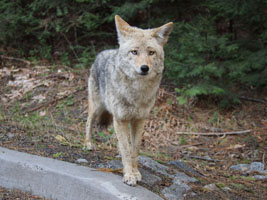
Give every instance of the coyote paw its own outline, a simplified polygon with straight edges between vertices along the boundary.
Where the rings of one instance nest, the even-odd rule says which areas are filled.
[[[91,150],[89,151],[94,150],[96,149],[96,147],[93,143],[89,142],[85,143],[85,144],[83,148],[83,150]]]
[[[141,181],[142,180],[142,176],[140,172],[137,170],[136,169],[133,173],[134,177],[135,175],[136,181]]]
[[[128,185],[131,186],[135,186],[137,181],[136,182],[136,178],[134,174],[131,174],[128,173],[124,174],[123,178],[123,182]]]

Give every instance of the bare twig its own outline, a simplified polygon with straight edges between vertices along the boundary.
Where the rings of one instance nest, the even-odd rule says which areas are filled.
[[[174,97],[176,100],[177,96],[171,93],[166,91],[167,90],[161,89],[160,92],[172,97]]]
[[[204,144],[203,142],[199,142],[199,143],[190,144],[186,145],[182,145],[177,148],[178,149],[188,148],[189,147],[196,146]],[[170,143],[173,145],[178,146],[179,144],[172,142]]]
[[[61,97],[54,99],[45,103],[35,107],[24,112],[26,115],[26,113],[30,113],[40,109],[54,103],[67,97],[71,95],[72,94],[67,94],[69,95],[65,95]]]
[[[59,78],[69,79],[69,78],[66,73],[69,73],[67,72],[60,72],[56,73],[50,74],[41,78],[41,81],[48,79]]]
[[[62,133],[64,136],[64,130],[63,132],[64,129],[63,128],[58,126],[54,119],[53,115],[50,113],[50,116],[55,128],[56,128],[56,131],[58,131]]]
[[[69,40],[65,34],[61,32],[61,34],[70,46],[72,46],[71,42]],[[77,54],[73,48],[71,48],[72,51],[77,60],[80,61],[80,60]]]
[[[212,133],[205,133],[189,132],[177,132],[178,135],[195,135],[210,136],[217,136],[232,135],[237,135],[242,134],[251,133],[251,130],[246,130],[242,131],[238,131],[228,132],[214,133],[210,132]]]
[[[65,98],[69,97],[69,96],[74,94],[85,89],[87,87],[83,87],[80,89],[76,89],[78,90],[73,91],[62,96],[54,99],[52,100],[42,104],[38,106],[28,110],[24,112],[24,114],[28,113],[33,112],[49,105],[56,103],[56,102]]]

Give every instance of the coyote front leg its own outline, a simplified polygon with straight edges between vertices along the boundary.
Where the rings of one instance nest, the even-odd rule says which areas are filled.
[[[132,120],[131,125],[131,137],[132,159],[133,173],[136,178],[137,181],[141,181],[142,177],[138,169],[138,161],[139,149],[140,149],[143,132],[145,121],[144,119],[140,119],[138,120]]]
[[[129,128],[128,130],[129,121],[122,121],[115,119],[114,120],[114,126],[118,141],[119,145],[120,152],[122,157],[123,168],[123,172],[124,176],[123,177],[123,181],[127,184],[132,186],[136,185],[137,180],[136,179],[135,175],[133,173],[131,150],[131,147],[129,141]]]

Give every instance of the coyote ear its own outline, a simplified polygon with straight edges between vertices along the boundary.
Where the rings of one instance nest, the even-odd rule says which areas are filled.
[[[172,32],[173,28],[173,22],[170,22],[160,27],[156,28],[152,31],[152,37],[155,37],[162,46],[163,46],[167,43],[169,34]]]
[[[117,15],[115,15],[115,20],[116,28],[118,35],[118,37],[119,41],[120,41],[122,37],[126,37],[131,33],[133,32],[133,28],[125,21],[119,16]]]

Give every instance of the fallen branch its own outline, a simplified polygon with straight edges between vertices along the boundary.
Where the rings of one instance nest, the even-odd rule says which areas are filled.
[[[62,96],[54,99],[45,103],[42,104],[38,106],[28,110],[24,112],[24,114],[28,113],[33,112],[42,108],[50,105],[56,103],[56,102],[65,98],[69,97],[69,96],[74,94],[85,89],[87,87],[83,87],[80,89],[76,89],[78,90],[73,91]]]
[[[244,96],[243,96],[238,97],[242,100],[254,102],[259,103],[266,104],[267,102],[267,101],[259,99],[255,99],[246,97]]]
[[[56,102],[65,98],[66,98],[72,94],[67,94],[69,95],[65,95],[63,96],[52,100],[40,105],[33,108],[24,112],[24,114],[33,112],[38,110],[44,107],[47,107],[49,105],[56,103]]]
[[[1,55],[0,57],[3,59],[15,61],[20,62],[22,62],[26,64],[26,66],[30,66],[31,62],[29,61],[18,58],[12,57]]]
[[[219,162],[223,160],[213,159],[209,158],[211,157],[205,157],[195,156],[187,155],[184,157],[187,157],[197,159],[208,161],[213,162]]]
[[[95,170],[94,169],[90,171],[98,171],[102,172],[115,173],[123,173],[123,172],[122,168],[117,169],[105,168],[99,168]]]
[[[242,134],[251,133],[251,130],[246,130],[242,131],[238,131],[228,132],[214,133],[210,132],[212,133],[205,133],[189,132],[177,132],[178,135],[195,135],[210,136],[217,136],[232,135],[237,135]]]

